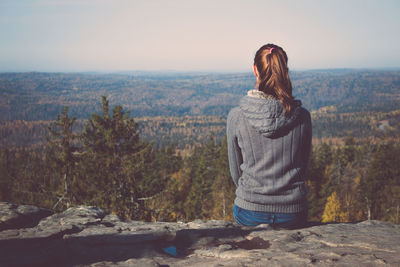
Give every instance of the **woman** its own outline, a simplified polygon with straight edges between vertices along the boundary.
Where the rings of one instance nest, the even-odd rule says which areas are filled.
[[[301,106],[301,102],[292,96],[292,88],[287,65],[288,58],[284,50],[279,46],[272,44],[268,44],[261,47],[255,55],[253,68],[256,79],[256,89],[249,91],[240,101],[239,107],[233,108],[228,115],[227,124],[228,151],[230,170],[233,180],[237,187],[235,203],[233,209],[235,221],[239,224],[249,226],[261,224],[291,228],[304,226],[307,220],[307,190],[305,182],[306,172],[311,146],[311,120],[309,112]]]

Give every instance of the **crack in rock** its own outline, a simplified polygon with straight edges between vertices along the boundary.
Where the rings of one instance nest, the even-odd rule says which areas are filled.
[[[344,247],[348,247],[364,249],[376,251],[380,251],[385,252],[394,253],[397,251],[392,250],[376,248],[377,247],[372,247],[366,244],[352,244],[334,243],[322,240],[319,240],[319,242],[329,247],[335,247],[333,248]]]

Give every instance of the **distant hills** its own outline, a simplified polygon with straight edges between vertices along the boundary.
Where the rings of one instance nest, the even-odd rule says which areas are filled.
[[[121,105],[135,117],[154,116],[211,115],[225,116],[233,106],[237,105],[241,96],[254,86],[254,76],[249,73],[165,73],[138,72],[110,74],[86,73],[50,73],[29,72],[25,73],[0,73],[0,121],[21,120],[35,121],[40,120],[53,120],[60,112],[63,106],[69,106],[71,115],[80,118],[88,118],[93,112],[99,112],[101,95],[107,95],[111,105]],[[372,111],[388,112],[399,108],[400,100],[400,70],[360,70],[342,69],[336,70],[296,71],[291,73],[295,96],[302,101],[304,106],[310,110],[318,110],[324,107],[334,106],[336,112],[368,112]]]
[[[254,87],[254,77],[249,73],[215,73],[133,72],[108,74],[94,73],[48,73],[30,72],[28,73],[0,73],[0,147],[39,147],[43,144],[49,122],[55,120],[65,105],[69,107],[69,115],[78,118],[74,130],[82,129],[86,119],[93,113],[100,113],[101,96],[106,95],[111,105],[122,105],[139,124],[141,137],[161,147],[172,143],[182,150],[192,151],[192,147],[208,141],[208,136],[212,133],[220,143],[225,134],[226,116],[230,109],[238,104],[240,98],[250,89]],[[331,70],[297,71],[291,73],[294,94],[311,113],[313,124],[313,143],[326,142],[332,144],[340,144],[348,135],[363,143],[378,138],[400,142],[400,70],[364,70],[336,69]]]

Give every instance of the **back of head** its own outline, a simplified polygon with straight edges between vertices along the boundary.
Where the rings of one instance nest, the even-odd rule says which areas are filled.
[[[273,96],[281,101],[286,111],[285,115],[289,115],[291,111],[294,99],[292,95],[292,87],[289,75],[289,71],[287,66],[288,58],[284,50],[279,46],[272,44],[266,44],[257,51],[254,60],[254,64],[258,72],[258,77],[256,86],[258,90]]]

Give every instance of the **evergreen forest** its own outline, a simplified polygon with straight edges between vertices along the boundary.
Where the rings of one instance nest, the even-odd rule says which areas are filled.
[[[235,187],[230,177],[225,134],[226,112],[237,102],[238,96],[248,84],[246,74],[181,74],[177,77],[169,74],[154,76],[147,74],[136,78],[134,74],[103,75],[99,78],[97,74],[50,74],[34,73],[12,74],[0,74],[0,107],[3,111],[0,126],[0,201],[37,205],[58,211],[77,205],[95,205],[122,218],[149,221],[191,221],[195,219],[220,219],[232,221],[232,207],[235,196]],[[400,72],[340,71],[335,72],[312,72],[294,73],[292,77],[296,93],[311,112],[313,123],[313,148],[308,170],[309,221],[317,222],[352,222],[369,219],[375,219],[399,223],[400,201],[400,138]],[[138,106],[124,100],[120,101],[113,92],[122,92],[120,88],[131,83],[139,88],[135,97],[143,99]],[[150,86],[149,92],[158,88],[157,101],[148,100],[140,88]],[[178,94],[188,87],[199,89],[190,92],[191,96]],[[157,87],[171,84],[171,90],[163,91]],[[88,94],[97,86],[103,87],[98,93]],[[69,99],[70,92],[78,92],[74,99]],[[177,94],[177,99],[170,98],[170,94]],[[86,96],[88,105],[82,105]],[[147,108],[155,114],[144,112]],[[176,104],[186,100],[188,104]],[[222,87],[228,88],[224,94]],[[375,87],[380,82],[381,87]],[[96,98],[96,104],[91,103]]]

